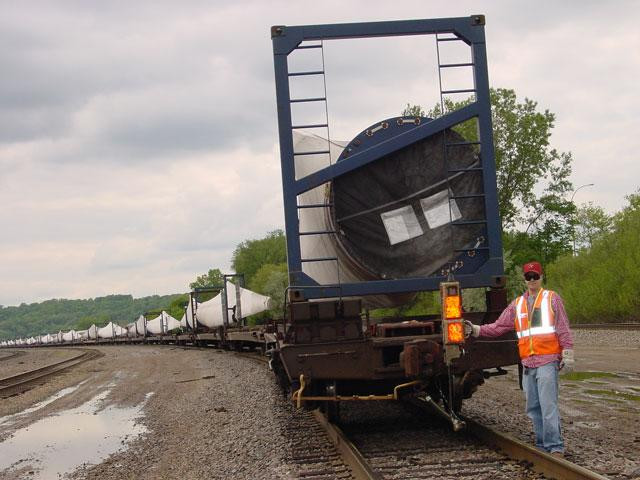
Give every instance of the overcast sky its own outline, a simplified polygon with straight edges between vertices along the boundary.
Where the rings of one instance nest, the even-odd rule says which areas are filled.
[[[15,2],[0,0],[0,304],[10,305],[53,298],[83,298],[126,292],[137,296],[185,292],[190,281],[213,266],[228,272],[231,255],[237,243],[283,226],[270,26],[460,16],[485,13],[490,85],[514,89],[520,98],[529,97],[558,115],[551,144],[559,150],[574,153],[574,185],[595,184],[576,193],[576,203],[592,201],[612,213],[624,206],[624,196],[638,189],[640,137],[637,133],[640,105],[637,83],[640,76],[640,3],[631,1],[528,2],[522,1],[465,2],[433,1],[268,2],[262,1],[87,1]],[[438,99],[432,75],[435,49],[431,36],[390,41],[372,40],[330,44],[325,48],[330,119],[336,130],[332,138],[348,139],[374,122],[399,114],[406,102],[432,107]]]

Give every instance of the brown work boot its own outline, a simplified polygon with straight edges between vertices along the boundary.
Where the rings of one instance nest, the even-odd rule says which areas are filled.
[[[563,460],[565,456],[563,452],[559,451],[553,451],[555,452],[551,452],[551,455],[557,458],[563,458]]]

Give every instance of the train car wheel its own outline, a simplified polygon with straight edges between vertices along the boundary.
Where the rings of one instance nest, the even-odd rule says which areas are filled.
[[[321,403],[320,409],[326,416],[329,421],[333,423],[338,423],[340,419],[340,403],[336,401],[325,401]]]

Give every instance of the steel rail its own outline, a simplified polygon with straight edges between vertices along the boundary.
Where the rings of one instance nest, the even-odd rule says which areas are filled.
[[[18,351],[13,352],[9,355],[0,357],[0,361],[4,361],[13,358],[25,355],[27,353],[26,352],[22,350],[18,350]]]
[[[532,469],[548,478],[560,480],[607,480],[607,478],[562,458],[557,457],[541,451],[507,434],[492,429],[465,417],[468,431],[481,440],[497,448],[513,459],[529,462]]]
[[[269,362],[269,358],[263,355],[261,355],[257,353],[233,351],[234,355],[237,356],[245,358],[262,363],[268,364]]]
[[[539,450],[528,444],[523,442],[508,434],[500,432],[468,418],[460,416],[466,426],[466,430],[481,441],[499,450],[508,457],[514,460],[527,462],[532,470],[543,475],[548,479],[563,480],[606,480],[608,478],[575,464],[567,460]],[[419,409],[434,413],[443,418],[443,413],[429,404],[419,399],[409,399],[407,403]]]
[[[610,330],[640,330],[640,323],[595,323],[593,324],[584,323],[580,324],[574,324],[570,325],[570,329],[578,329],[585,330],[589,329]]]
[[[93,349],[86,349],[80,355],[32,370],[0,379],[0,398],[7,398],[31,389],[29,387],[32,383],[40,380],[46,377],[54,375],[89,360],[102,356],[102,353]]]
[[[351,468],[353,476],[356,480],[383,480],[382,476],[374,471],[362,454],[358,450],[339,427],[329,421],[325,415],[318,409],[312,412],[317,421],[324,429],[341,456],[345,464]]]

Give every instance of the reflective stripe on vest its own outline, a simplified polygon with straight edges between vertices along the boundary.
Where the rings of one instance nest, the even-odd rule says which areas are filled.
[[[516,332],[519,339],[531,335],[555,333],[555,325],[554,316],[551,305],[551,292],[547,290],[541,290],[535,300],[533,305],[532,314],[539,307],[541,317],[541,321],[540,325],[531,327],[530,322],[527,305],[527,301],[524,295],[519,298],[516,307]],[[526,324],[522,321],[526,318]]]
[[[541,290],[536,297],[530,313],[528,309],[527,301],[524,295],[518,298],[516,305],[515,329],[519,340],[518,345],[521,358],[525,358],[531,355],[542,354],[560,353],[561,349],[556,335],[555,322],[555,317],[552,307],[551,301],[553,292],[546,290]]]

